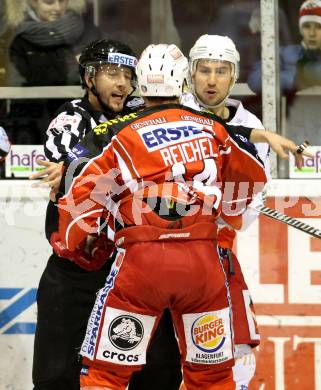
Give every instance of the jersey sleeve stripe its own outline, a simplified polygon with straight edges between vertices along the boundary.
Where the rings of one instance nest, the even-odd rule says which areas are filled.
[[[82,214],[71,221],[66,230],[65,241],[68,249],[70,249],[69,242],[69,240],[70,232],[74,225],[78,223],[81,219],[84,219],[89,216],[96,213],[101,213],[105,210],[103,209],[96,209],[83,214]],[[87,232],[88,234],[91,232]]]
[[[230,147],[226,150],[220,150],[219,154],[222,155],[231,153],[231,147]]]
[[[131,166],[132,170],[138,179],[139,177],[140,179],[140,175],[137,170],[134,164],[132,159],[128,153],[126,149],[123,145],[118,138],[119,137],[114,137],[113,140],[117,142],[121,148],[124,154],[123,159],[127,159]],[[128,170],[130,168],[127,163]]]

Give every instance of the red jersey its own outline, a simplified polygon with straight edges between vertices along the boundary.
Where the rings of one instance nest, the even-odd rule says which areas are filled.
[[[97,231],[99,219],[107,209],[112,212],[123,228],[121,240],[115,244],[126,244],[126,231],[133,233],[133,227],[140,226],[139,235],[131,235],[132,239],[143,236],[143,240],[190,239],[215,239],[216,229],[214,221],[221,212],[222,201],[232,205],[231,212],[237,218],[245,209],[257,192],[261,191],[266,179],[262,162],[251,150],[239,145],[238,140],[228,133],[226,124],[210,115],[198,112],[179,105],[167,105],[145,110],[128,118],[108,122],[94,129],[92,142],[98,144],[100,137],[116,133],[98,156],[91,158],[74,180],[68,192],[59,202],[59,211],[60,217],[59,228],[60,236],[70,250],[74,250],[81,241],[89,234]],[[159,217],[159,200],[185,206],[180,221]],[[87,144],[78,147],[78,156],[86,155],[91,146]]]

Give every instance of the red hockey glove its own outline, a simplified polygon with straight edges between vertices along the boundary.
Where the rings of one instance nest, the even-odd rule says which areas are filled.
[[[112,241],[108,240],[105,235],[98,236],[90,245],[89,252],[85,251],[85,247],[86,243],[82,244],[82,247],[74,251],[70,251],[62,242],[58,232],[54,232],[51,236],[50,243],[53,248],[54,252],[60,257],[66,258],[72,261],[80,267],[88,271],[94,271],[99,270],[103,266],[110,256],[114,249],[114,245]]]
[[[52,247],[54,251],[59,257],[66,258],[72,261],[73,261],[74,256],[75,252],[68,249],[67,248],[62,242],[60,238],[60,236],[58,232],[53,232],[50,238],[50,244]]]
[[[98,270],[104,265],[112,253],[114,249],[114,243],[107,239],[106,235],[102,234],[95,239],[90,245],[89,250],[90,254],[82,248],[81,250],[76,250],[75,252],[74,262],[81,267],[89,271],[93,271]]]

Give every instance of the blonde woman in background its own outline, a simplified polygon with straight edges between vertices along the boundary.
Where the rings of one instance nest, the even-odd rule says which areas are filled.
[[[5,51],[11,61],[3,59],[6,64],[4,77],[6,86],[52,86],[79,85],[79,78],[77,58],[83,48],[93,41],[101,38],[100,32],[90,19],[86,17],[86,0],[5,0],[5,13],[6,35],[12,35],[11,44],[7,40],[5,45],[9,48]],[[56,111],[64,101],[58,98],[41,99],[13,99],[2,113],[1,122],[6,129],[9,137],[14,144],[42,144],[45,139],[45,130]]]
[[[86,23],[82,15],[86,9],[85,0],[7,0],[6,7],[6,14],[7,24],[15,29],[13,39],[9,49],[10,60],[14,69],[8,69],[11,75],[11,83],[34,86],[79,84],[78,67],[77,58],[83,47],[92,41],[100,38],[100,31],[92,24]],[[15,69],[16,73],[12,73]]]

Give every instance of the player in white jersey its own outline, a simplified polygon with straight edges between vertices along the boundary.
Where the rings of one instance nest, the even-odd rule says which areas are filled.
[[[7,135],[6,132],[3,127],[0,126],[0,162],[4,160],[6,160],[5,159],[9,153],[11,145]]]
[[[203,35],[196,42],[190,51],[189,68],[190,68],[189,87],[192,93],[184,93],[181,98],[181,104],[197,110],[213,112],[231,125],[251,127],[258,129],[264,129],[263,124],[256,116],[244,108],[240,101],[228,98],[237,79],[239,71],[239,54],[232,40],[228,37],[215,35]],[[251,349],[258,345],[260,338],[253,314],[248,322],[248,313],[253,313],[252,301],[238,261],[235,255],[231,252],[235,232],[227,226],[222,225],[218,240],[222,261],[227,268],[233,310],[234,324],[235,350],[236,363],[233,369],[234,379],[237,384],[237,390],[246,390],[255,372],[255,356]],[[265,143],[255,144],[259,155],[265,166],[267,177],[270,178],[269,145]],[[258,213],[252,209],[248,209],[240,222],[244,228],[256,218]],[[254,201],[260,204],[263,200],[260,195]],[[228,214],[224,220],[228,221]]]

